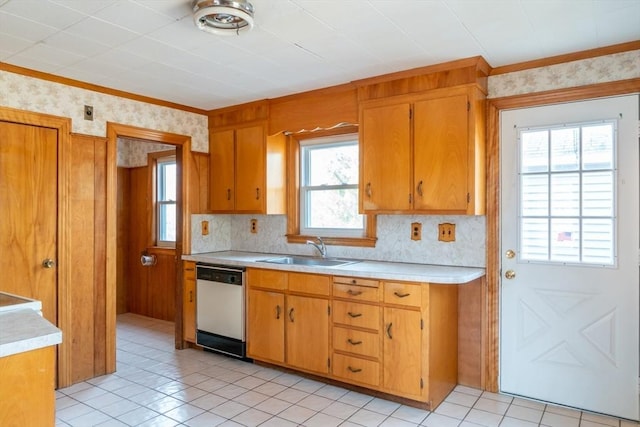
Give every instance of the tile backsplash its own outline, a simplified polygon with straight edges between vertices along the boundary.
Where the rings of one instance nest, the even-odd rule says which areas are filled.
[[[436,216],[414,215],[379,215],[377,223],[378,240],[374,248],[335,246],[328,246],[328,256],[374,260],[459,266],[485,267],[486,220],[484,216]],[[192,215],[192,253],[198,253],[227,250],[281,254],[315,255],[315,249],[308,245],[286,243],[286,215]],[[447,222],[456,224],[456,241],[449,243],[437,241],[438,224]],[[414,221],[422,224],[422,240],[416,241],[411,240],[411,225]],[[202,236],[200,232],[200,225],[203,220],[209,221],[210,235]],[[258,232],[253,235],[250,231],[250,219],[258,219]]]

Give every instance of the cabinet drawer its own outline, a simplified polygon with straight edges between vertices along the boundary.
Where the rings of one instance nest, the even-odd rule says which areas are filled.
[[[373,302],[380,302],[380,288],[339,283],[333,283],[333,296],[337,298],[344,298],[353,300]]]
[[[394,304],[406,306],[419,307],[421,306],[421,285],[419,284],[392,282],[384,282],[384,302],[387,304]]]
[[[329,296],[331,284],[330,276],[313,274],[295,273],[289,273],[289,277],[288,281],[289,283],[288,287],[290,291],[325,296]]]
[[[258,269],[247,269],[247,284],[251,287],[256,287],[279,290],[283,290],[287,288],[287,274],[288,273],[274,270]]]
[[[371,279],[366,279],[350,277],[334,276],[333,283],[338,283],[352,285],[363,286],[377,288],[379,287],[379,281]]]
[[[380,382],[380,366],[378,362],[337,354],[333,354],[333,373],[335,377],[348,380],[348,381],[375,386],[379,386]]]
[[[340,301],[334,301],[333,306],[333,322],[338,324],[371,329],[378,331],[380,327],[380,309],[378,306]]]
[[[380,337],[378,333],[367,332],[340,327],[333,327],[333,348],[340,351],[377,358],[380,356]]]

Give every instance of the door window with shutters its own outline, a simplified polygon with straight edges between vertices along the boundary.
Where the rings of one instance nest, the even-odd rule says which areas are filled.
[[[615,121],[600,121],[602,122],[567,124],[553,127],[520,129],[519,134],[520,146],[519,161],[519,257],[521,261],[612,266],[616,264],[615,226],[616,214],[615,194],[616,190]]]

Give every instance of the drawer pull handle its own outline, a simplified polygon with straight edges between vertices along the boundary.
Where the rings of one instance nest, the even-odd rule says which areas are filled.
[[[276,319],[279,320],[280,318],[281,313],[281,309],[280,305],[277,305],[276,308]]]
[[[350,289],[346,292],[350,295],[353,296],[358,296],[362,294],[362,291],[357,291]]]
[[[354,368],[350,366],[348,366],[348,370],[353,373],[357,373],[362,371],[362,369],[360,368]]]
[[[294,308],[291,308],[289,311],[289,315],[288,313],[289,318],[292,323],[294,322],[294,318],[293,314],[294,312]]]
[[[391,331],[392,327],[392,323],[389,323],[386,329],[386,333],[389,339],[393,339]]]
[[[400,298],[402,298],[406,297],[410,295],[410,293],[401,294],[400,292],[396,291],[395,290],[394,295]]]
[[[362,341],[354,341],[350,338],[346,341],[350,344],[356,346],[354,345],[358,345],[362,344]]]
[[[352,318],[357,318],[363,316],[361,315],[363,314],[359,313],[348,312],[347,314]]]

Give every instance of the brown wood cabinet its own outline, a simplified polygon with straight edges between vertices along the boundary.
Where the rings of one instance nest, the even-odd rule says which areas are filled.
[[[266,137],[265,124],[255,124],[246,126],[220,130],[214,130],[210,132],[210,208],[212,212],[279,214],[284,213],[285,163],[285,137],[281,135]]]
[[[285,359],[285,329],[284,325],[285,317],[285,298],[284,293],[271,291],[250,289],[248,293],[247,327],[248,331],[248,348],[247,350],[248,356],[275,363],[284,363]]]
[[[363,102],[360,107],[361,133],[361,176],[360,209],[364,212],[406,213],[413,212],[440,214],[480,214],[484,212],[484,128],[481,122],[484,118],[484,95],[473,85],[435,90],[422,93]]]
[[[248,296],[248,356],[258,360],[281,364],[305,371],[320,374],[327,374],[329,370],[329,310],[330,276],[296,273],[278,272],[270,270],[247,269]]]
[[[322,376],[425,403],[431,408],[435,408],[457,384],[458,285],[434,285],[422,283],[355,278],[248,268],[247,272],[248,294],[248,357]]]
[[[183,334],[184,340],[192,343],[196,343],[196,281],[195,262],[189,261],[183,261]]]
[[[0,358],[0,371],[2,375],[0,382],[0,425],[8,427],[37,426],[55,426],[55,345]]]

